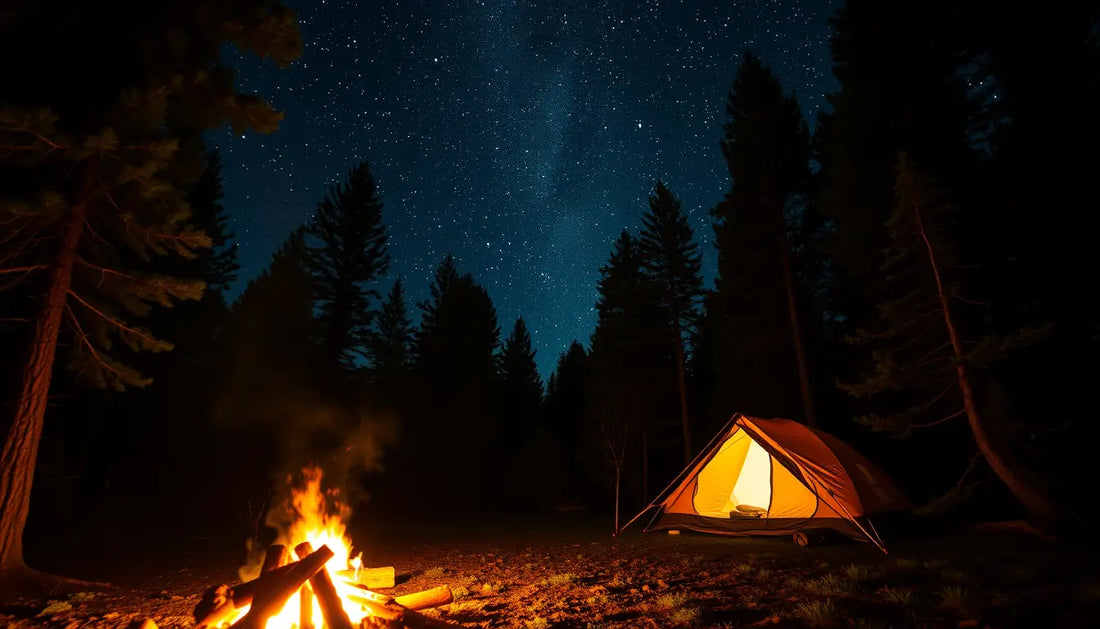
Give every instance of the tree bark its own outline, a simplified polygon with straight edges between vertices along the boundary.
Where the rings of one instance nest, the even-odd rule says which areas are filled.
[[[998,451],[986,430],[975,400],[968,372],[965,365],[963,349],[951,315],[949,300],[945,292],[932,245],[925,231],[919,205],[914,201],[913,208],[918,229],[925,245],[935,280],[939,300],[956,362],[955,372],[962,396],[968,423],[979,449],[990,467],[1027,509],[1033,521],[1041,525],[1048,525],[1056,521],[1058,510],[1048,498],[1017,471],[1017,467]]]
[[[78,192],[65,217],[49,267],[48,278],[20,375],[20,385],[15,400],[13,416],[8,426],[0,459],[0,581],[28,572],[23,555],[23,535],[29,511],[30,498],[39,443],[41,438],[59,332],[70,287],[77,249],[84,229],[88,206],[96,179],[95,164],[89,164],[85,169]]]
[[[797,305],[797,294],[795,287],[791,259],[789,240],[786,233],[786,227],[781,206],[776,210],[777,220],[776,230],[781,259],[783,277],[787,299],[787,306],[792,335],[791,337],[798,368],[804,417],[807,425],[813,427],[817,427],[817,421],[810,383],[808,365],[805,353]]]

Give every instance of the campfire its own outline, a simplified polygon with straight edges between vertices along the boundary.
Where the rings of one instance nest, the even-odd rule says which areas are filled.
[[[196,627],[212,629],[284,629],[421,628],[458,626],[422,614],[417,611],[452,603],[453,597],[447,585],[395,597],[375,590],[394,588],[396,575],[393,567],[366,568],[360,554],[352,556],[352,545],[345,535],[346,510],[334,491],[322,492],[322,470],[316,466],[303,470],[304,486],[291,489],[291,498],[286,507],[289,524],[281,528],[276,541],[259,557],[241,570],[242,582],[236,585],[223,584],[207,591],[194,611]]]

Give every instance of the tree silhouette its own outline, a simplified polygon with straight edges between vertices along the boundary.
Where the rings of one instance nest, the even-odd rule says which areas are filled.
[[[712,211],[718,258],[715,293],[708,299],[707,317],[716,346],[711,349],[719,391],[726,393],[718,400],[727,416],[730,408],[762,416],[798,416],[790,402],[794,398],[791,383],[797,377],[802,401],[802,417],[813,426],[816,421],[798,307],[800,290],[795,276],[790,232],[800,226],[809,177],[810,137],[795,99],[784,95],[778,80],[759,59],[746,52],[741,62],[727,102],[722,148],[732,183],[724,199]]]
[[[405,381],[411,362],[411,347],[413,336],[413,330],[407,313],[403,280],[399,277],[394,282],[383,303],[376,322],[376,330],[372,337],[371,352],[371,367],[377,381],[385,387],[396,386]]]
[[[565,352],[560,355],[555,370],[551,375],[546,391],[545,412],[547,429],[556,446],[558,457],[562,464],[564,497],[577,498],[584,487],[581,455],[584,421],[589,411],[591,392],[589,356],[582,345],[574,340]]]
[[[452,255],[447,255],[437,269],[428,300],[420,304],[421,324],[415,335],[413,368],[417,409],[409,425],[411,436],[420,436],[428,451],[416,453],[417,458],[434,461],[430,469],[422,465],[417,472],[426,476],[425,482],[432,487],[441,487],[456,473],[475,480],[464,494],[445,497],[454,508],[470,508],[490,497],[490,492],[498,489],[499,476],[493,464],[499,445],[499,381],[498,370],[500,335],[495,308],[485,289],[477,284],[470,273],[458,274]]]
[[[0,145],[5,146],[0,174],[0,223],[4,223],[0,275],[24,279],[36,285],[42,298],[30,324],[32,329],[0,461],[0,581],[6,594],[17,586],[42,580],[24,565],[22,538],[59,333],[72,334],[70,366],[98,385],[117,389],[148,382],[139,373],[107,354],[116,340],[132,350],[165,350],[171,346],[126,320],[183,298],[198,298],[202,283],[144,273],[152,257],[190,254],[211,243],[208,237],[188,224],[187,188],[200,174],[203,161],[197,134],[228,122],[237,130],[273,131],[281,116],[257,96],[236,93],[231,71],[219,64],[223,43],[229,42],[286,66],[301,50],[293,13],[274,1],[242,0],[188,6],[188,11],[157,3],[92,6],[60,12],[49,3],[24,3],[6,14],[0,29],[0,65],[8,87],[0,107]],[[52,54],[30,56],[21,53],[31,46],[47,46]]]
[[[321,321],[322,344],[332,364],[340,365],[349,372],[354,370],[358,360],[369,358],[372,322],[376,313],[372,306],[372,299],[379,299],[379,294],[372,284],[388,267],[390,259],[386,249],[386,235],[382,220],[382,204],[368,164],[363,161],[349,172],[346,183],[332,185],[319,205],[308,231],[314,242],[309,243],[309,264]]]
[[[538,372],[530,335],[521,316],[515,322],[511,332],[503,344],[500,362],[501,403],[499,469],[513,471],[509,481],[503,483],[502,494],[513,501],[520,499],[523,493],[518,487],[517,482],[523,474],[518,471],[523,468],[524,459],[532,456],[533,450],[531,441],[541,433],[543,393],[541,378]]]
[[[666,399],[669,392],[677,393],[667,384],[674,379],[673,362],[669,359],[672,350],[665,311],[661,309],[654,285],[645,269],[638,239],[624,231],[616,241],[608,262],[600,269],[601,277],[598,285],[597,324],[592,336],[590,359],[592,379],[592,411],[599,421],[631,424],[630,432],[638,439],[641,494],[643,499],[647,499],[650,470],[651,433],[661,428],[661,419],[667,409]],[[594,449],[601,450],[602,436]]]
[[[980,408],[977,372],[1012,349],[1035,338],[1039,331],[1027,329],[1008,339],[987,337],[977,344],[964,339],[963,322],[956,309],[968,301],[958,283],[960,264],[955,249],[957,214],[935,180],[920,172],[902,153],[898,159],[896,184],[898,203],[888,225],[891,243],[883,271],[899,297],[879,305],[881,324],[877,329],[860,331],[853,341],[874,348],[875,369],[860,382],[843,386],[854,395],[870,396],[891,392],[896,400],[899,391],[916,391],[915,403],[890,416],[863,416],[861,421],[875,429],[906,433],[914,429],[936,426],[964,416],[980,453],[993,470],[1025,506],[1037,522],[1050,524],[1057,518],[1057,507],[1023,474],[1024,470],[995,442],[987,417]],[[927,422],[931,413],[947,413]]]
[[[668,340],[673,353],[679,395],[684,461],[684,465],[690,464],[693,454],[691,443],[691,424],[689,416],[686,369],[687,355],[685,340],[696,330],[699,316],[699,300],[702,295],[701,258],[686,215],[681,211],[681,203],[659,180],[649,201],[650,210],[643,217],[643,228],[639,240],[639,249],[643,262],[643,268],[648,276],[668,330]]]

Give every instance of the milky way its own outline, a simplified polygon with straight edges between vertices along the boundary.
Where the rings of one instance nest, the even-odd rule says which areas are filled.
[[[379,290],[384,293],[397,275],[405,279],[414,321],[438,262],[448,252],[490,292],[505,336],[518,315],[527,320],[544,377],[572,339],[586,344],[595,322],[596,282],[614,241],[623,229],[636,230],[658,177],[684,202],[704,256],[704,271],[709,283],[715,266],[709,211],[730,185],[719,146],[726,97],[742,51],[757,53],[798,97],[810,123],[833,85],[828,59],[828,19],[838,4],[833,0],[725,2],[466,2],[388,0],[375,2],[286,2],[298,12],[304,54],[286,70],[248,57],[230,57],[242,89],[262,95],[286,114],[279,131],[270,135],[219,133],[209,139],[223,154],[227,209],[239,243],[242,274],[233,294],[265,267],[272,252],[294,227],[308,220],[325,191],[361,159],[369,162],[379,185],[393,263]]]

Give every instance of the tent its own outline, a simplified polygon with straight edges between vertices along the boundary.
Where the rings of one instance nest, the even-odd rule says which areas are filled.
[[[848,445],[833,436],[791,420],[752,418],[736,414],[697,457],[649,507],[659,508],[646,530],[681,529],[732,535],[795,535],[796,542],[805,543],[805,533],[831,529],[853,538],[873,543],[885,552],[885,546],[867,516],[910,508],[909,500],[884,472]]]

